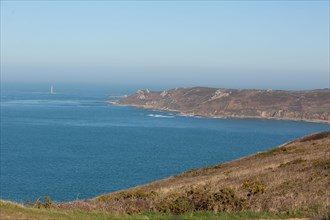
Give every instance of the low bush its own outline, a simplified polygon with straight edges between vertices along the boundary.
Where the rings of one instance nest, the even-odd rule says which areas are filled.
[[[265,157],[281,154],[286,154],[288,153],[288,149],[285,147],[277,147],[279,148],[275,148],[271,150],[264,152],[258,153],[257,156],[263,158],[261,157]]]
[[[251,196],[257,194],[262,194],[264,193],[266,189],[263,182],[262,182],[257,179],[251,179],[244,182],[242,187],[246,190],[248,191],[248,192],[247,196]]]
[[[214,193],[207,184],[202,186],[194,187],[187,190],[180,194],[176,193],[170,195],[166,197],[160,202],[156,206],[156,210],[162,212],[182,213],[185,212],[211,211],[215,212],[230,211],[239,211],[244,209],[245,205],[245,199],[238,197],[235,193],[233,189],[227,188],[223,188],[218,190]]]
[[[182,194],[175,193],[166,197],[156,205],[156,210],[160,212],[169,213],[173,213],[177,214],[186,212],[190,212],[194,211],[194,209],[193,205],[186,195]]]
[[[313,161],[313,166],[316,167],[320,167],[324,169],[330,169],[330,159],[320,160],[322,159],[317,159]]]
[[[33,202],[30,200],[27,201],[26,204],[28,207],[39,208],[37,209],[44,208],[48,209],[51,208],[53,206],[53,202],[51,198],[48,196],[44,196],[43,198],[44,201],[41,200],[41,198],[36,199],[35,202]]]

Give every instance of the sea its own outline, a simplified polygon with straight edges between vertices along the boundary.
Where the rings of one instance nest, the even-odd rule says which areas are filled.
[[[216,119],[182,116],[174,112],[164,112],[138,109],[133,107],[114,106],[107,103],[113,99],[108,96],[131,94],[143,86],[116,86],[66,85],[54,85],[54,94],[50,94],[50,85],[31,85],[1,84],[1,113],[0,198],[23,203],[27,201],[47,196],[58,202],[80,200],[140,185],[182,173],[191,169],[222,163],[267,150],[305,135],[329,129],[329,124],[278,120],[242,119]]]

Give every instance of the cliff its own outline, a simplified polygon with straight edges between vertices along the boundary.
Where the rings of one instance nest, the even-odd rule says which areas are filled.
[[[324,122],[329,122],[330,118],[330,89],[302,91],[264,90],[248,90],[226,89],[221,89],[201,87],[194,87],[192,88],[180,88],[163,91],[158,91],[140,90],[133,94],[120,100],[111,102],[112,104],[117,105],[132,106],[155,110],[179,112],[185,115],[195,115],[207,117],[232,118],[254,118],[273,119],[298,120]]]

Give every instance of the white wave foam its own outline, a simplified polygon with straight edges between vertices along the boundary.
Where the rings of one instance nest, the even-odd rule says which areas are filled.
[[[170,115],[165,115],[153,114],[149,114],[146,116],[150,117],[163,118],[172,118],[176,116]]]
[[[204,118],[206,117],[196,115],[186,114],[180,114],[177,116],[186,117],[199,118]]]

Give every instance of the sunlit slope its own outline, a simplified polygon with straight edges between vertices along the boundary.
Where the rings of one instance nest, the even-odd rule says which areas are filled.
[[[148,109],[153,109],[165,111],[172,111],[179,112],[186,115],[198,115],[206,117],[243,118],[283,119],[288,120],[301,120],[308,121],[329,122],[330,118],[330,89],[298,91],[270,90],[249,90],[227,89],[221,89],[202,87],[194,87],[192,88],[180,88],[163,91],[158,91],[140,90],[133,94],[118,101],[111,102],[116,105],[135,106]]]
[[[67,209],[99,210],[112,212],[133,213],[144,211],[174,212],[178,213],[194,211],[240,211],[244,210],[255,211],[288,212],[294,210],[326,209],[330,204],[330,131],[304,137],[268,151],[260,153],[227,163],[217,165],[189,171],[182,174],[131,189],[104,195],[89,200],[60,204],[60,208]]]

